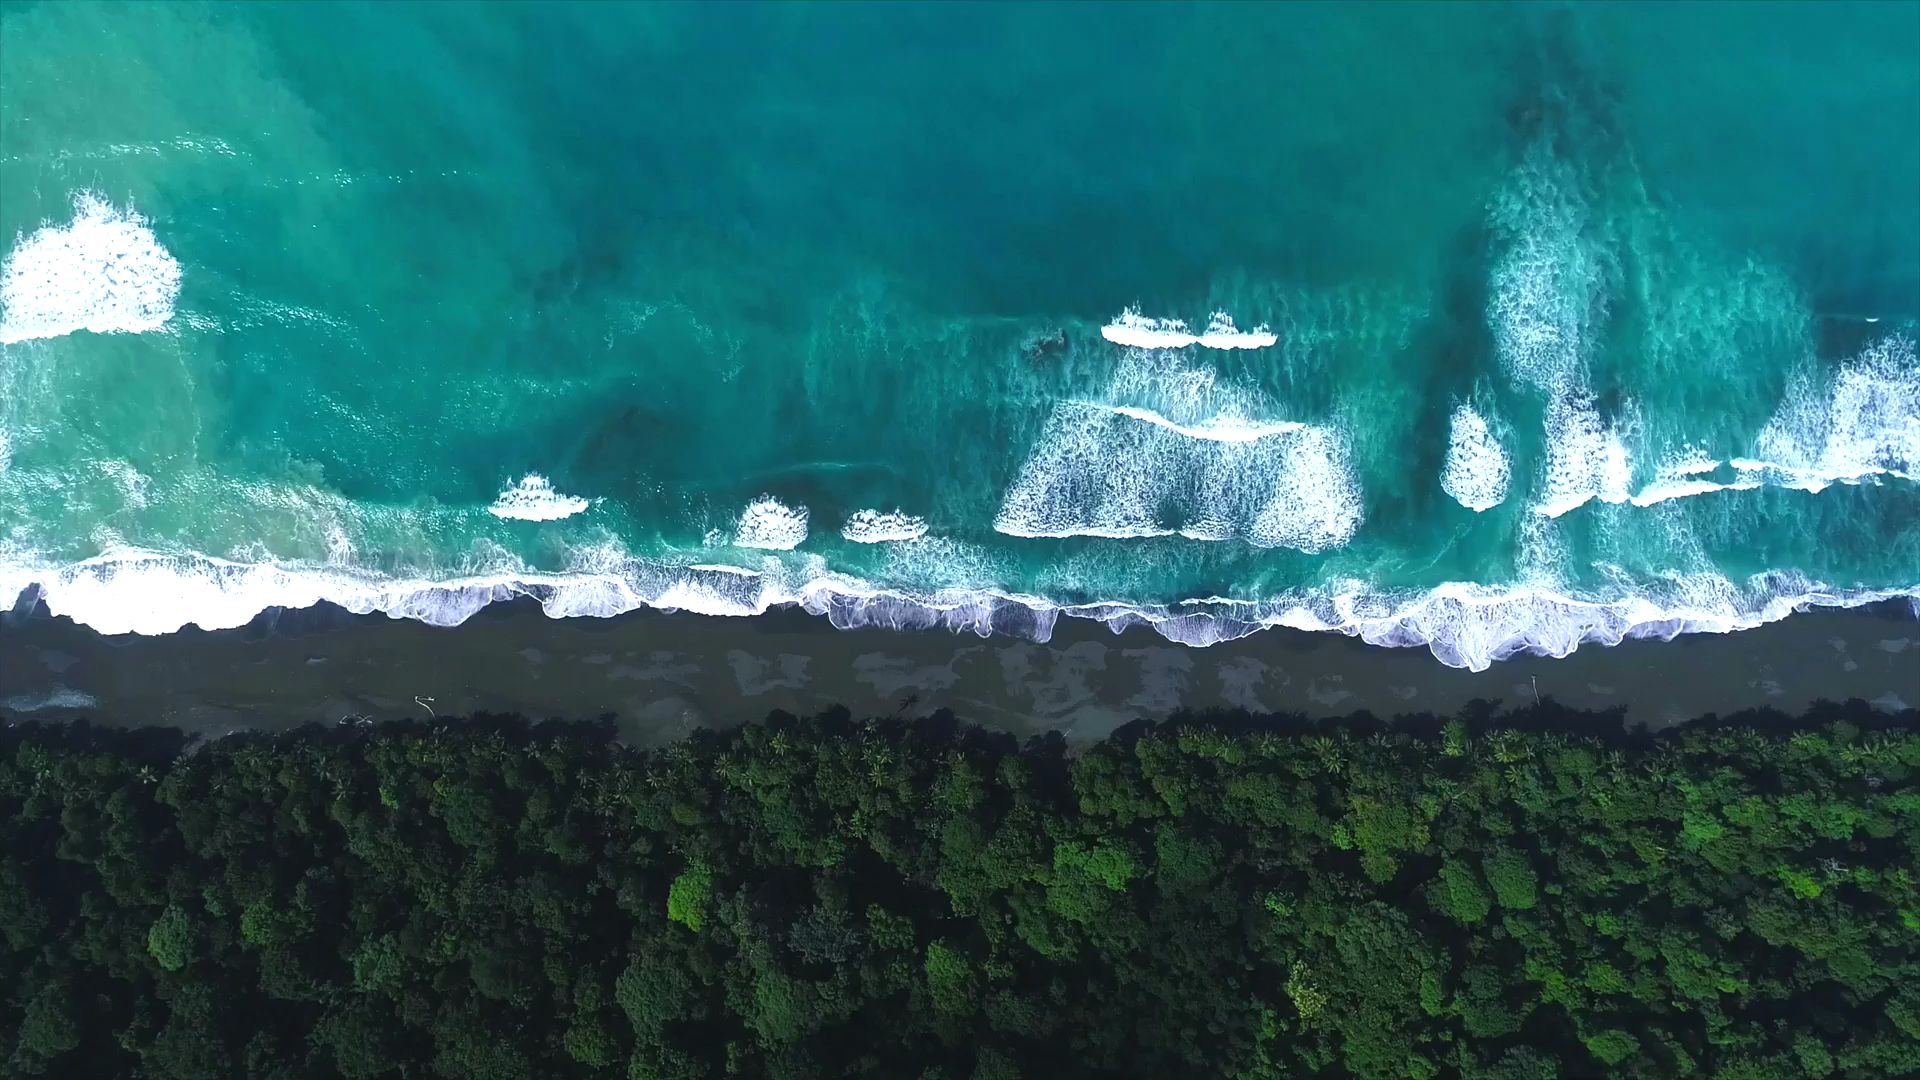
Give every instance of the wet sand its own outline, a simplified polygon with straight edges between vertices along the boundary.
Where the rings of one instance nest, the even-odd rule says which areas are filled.
[[[779,709],[802,713],[842,704],[856,715],[923,715],[945,707],[965,720],[1022,734],[1057,729],[1074,741],[1096,739],[1129,721],[1212,707],[1325,715],[1451,712],[1477,697],[1519,707],[1538,698],[1581,709],[1624,709],[1625,723],[1659,727],[1707,713],[1766,706],[1793,712],[1818,699],[1860,698],[1892,712],[1920,705],[1920,624],[1905,605],[1805,613],[1749,632],[1583,647],[1568,659],[1515,658],[1480,674],[1445,668],[1423,649],[1384,649],[1339,635],[1276,629],[1202,650],[1174,644],[1141,627],[1116,635],[1098,623],[1062,618],[1048,644],[932,631],[839,630],[796,609],[740,619],[641,611],[609,619],[548,619],[530,600],[492,607],[452,630],[323,607],[264,615],[245,629],[108,637],[36,610],[0,618],[0,717],[62,719],[85,715],[110,723],[167,725],[210,736],[236,730],[283,730],[312,722],[494,712],[577,719],[613,714],[630,741],[658,744],[700,726],[727,727]]]

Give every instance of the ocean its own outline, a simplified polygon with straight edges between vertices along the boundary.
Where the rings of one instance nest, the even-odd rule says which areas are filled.
[[[1478,670],[1513,654],[1753,626],[1804,610],[1920,594],[1920,4],[372,4],[0,3],[0,585],[107,634],[241,626],[265,609],[321,602],[452,626],[493,602],[531,594],[556,618],[659,608],[738,616],[796,603],[843,626],[945,627],[1046,639],[1061,616],[1150,624],[1170,639],[1202,646],[1272,626],[1344,632]]]

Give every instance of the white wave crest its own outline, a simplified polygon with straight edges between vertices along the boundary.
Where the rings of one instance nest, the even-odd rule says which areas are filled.
[[[1757,438],[1753,457],[1736,459],[1731,465],[1742,472],[1759,474],[1772,482],[1818,492],[1833,483],[1853,483],[1879,475],[1910,479],[1920,478],[1920,368],[1913,339],[1890,337],[1871,344],[1858,358],[1841,365],[1824,384],[1809,373],[1794,380],[1777,411]]]
[[[899,511],[885,512],[864,508],[848,518],[841,531],[843,538],[851,542],[868,544],[917,540],[926,534],[927,526],[923,518]]]
[[[1084,404],[1162,427],[1181,435],[1204,440],[1235,443],[1251,442],[1269,436],[1301,431],[1307,426],[1303,423],[1286,421],[1275,422],[1251,420],[1229,414],[1210,416],[1197,423],[1185,424],[1173,420],[1154,410],[1130,405],[1111,405],[1089,402]]]
[[[1442,489],[1463,506],[1481,513],[1500,505],[1505,499],[1509,488],[1511,469],[1510,456],[1494,434],[1486,419],[1468,403],[1461,403],[1451,416],[1449,446],[1442,479]]]
[[[1143,422],[1129,412],[1069,401],[1056,408],[1033,451],[1006,494],[993,527],[1004,534],[1027,537],[1087,536],[1125,539],[1180,534],[1195,540],[1244,539],[1259,546],[1284,546],[1312,554],[1350,542],[1363,518],[1361,499],[1343,441],[1327,429],[1304,425],[1281,426],[1259,438],[1245,441],[1198,438],[1179,431],[1180,426]]]
[[[1351,468],[1344,442],[1325,428],[1306,428],[1283,456],[1271,495],[1247,528],[1247,540],[1260,547],[1286,547],[1311,554],[1346,545],[1356,533],[1363,517],[1356,478]]]
[[[1144,316],[1138,308],[1128,308],[1102,328],[1101,334],[1107,341],[1127,347],[1148,349],[1161,348],[1182,348],[1196,344],[1198,337],[1189,332],[1185,322],[1177,319],[1164,319]]]
[[[1759,483],[1745,481],[1721,482],[1705,478],[1721,469],[1724,463],[1697,447],[1687,447],[1663,461],[1656,469],[1655,478],[1629,499],[1634,506],[1644,507],[1667,501],[1720,491],[1757,487]]]
[[[1239,331],[1231,317],[1225,311],[1215,311],[1210,317],[1207,329],[1199,336],[1198,342],[1202,347],[1218,349],[1254,349],[1270,347],[1277,343],[1279,337],[1263,324],[1250,331]]]
[[[82,330],[98,333],[138,333],[160,329],[172,318],[181,283],[181,265],[159,242],[143,217],[131,210],[119,210],[91,191],[74,195],[74,219],[66,226],[47,225],[19,240],[0,267],[0,345],[61,336]]]
[[[1738,583],[1714,573],[1671,574],[1633,587],[1582,595],[1542,585],[1488,586],[1452,582],[1420,593],[1381,591],[1352,581],[1256,601],[1214,597],[1163,605],[1104,602],[1062,604],[1032,595],[977,587],[905,592],[826,571],[816,560],[759,574],[736,567],[665,565],[611,551],[583,550],[559,574],[506,570],[469,577],[394,579],[340,567],[241,562],[123,550],[72,565],[0,565],[0,604],[33,588],[49,611],[106,633],[163,634],[194,624],[210,630],[243,626],[262,611],[331,602],[360,615],[375,612],[441,626],[457,625],[491,603],[532,596],[550,617],[609,616],[644,607],[722,615],[750,615],[789,605],[825,616],[837,627],[945,628],[1047,641],[1058,615],[1098,620],[1117,631],[1143,623],[1172,641],[1203,647],[1272,627],[1341,632],[1381,646],[1425,646],[1445,665],[1479,671],[1513,655],[1566,656],[1583,644],[1751,628],[1812,607],[1852,607],[1897,597],[1913,598],[1920,611],[1920,583],[1900,588],[1842,590],[1795,574],[1767,572]]]
[[[1343,438],[1329,429],[1300,422],[1257,419],[1275,406],[1252,388],[1222,383],[1211,369],[1187,366],[1176,354],[1130,350],[1116,368],[1103,401],[1069,400],[1056,405],[1028,458],[1005,495],[993,527],[1014,536],[1135,538],[1175,535],[1207,541],[1240,540],[1316,553],[1350,542],[1362,520],[1362,501]]]
[[[1145,317],[1138,308],[1128,308],[1101,329],[1102,337],[1115,344],[1139,349],[1179,349],[1196,345],[1221,350],[1265,348],[1277,344],[1278,338],[1265,324],[1247,332],[1239,330],[1228,313],[1218,310],[1211,315],[1207,328],[1200,334],[1191,333],[1183,319]]]
[[[790,507],[772,496],[763,494],[750,502],[739,518],[732,541],[736,546],[775,550],[791,550],[804,542],[808,534],[808,511],[806,507]]]
[[[1553,394],[1546,411],[1544,443],[1547,449],[1537,513],[1556,518],[1594,499],[1610,503],[1629,502],[1632,469],[1625,441],[1625,430],[1632,422],[1609,424],[1601,418],[1589,393],[1562,389]]]
[[[89,694],[64,687],[55,687],[52,691],[40,694],[20,694],[0,701],[0,707],[18,713],[26,713],[47,710],[72,710],[97,708],[97,700]]]
[[[587,499],[558,493],[547,478],[539,474],[529,473],[516,483],[504,489],[488,510],[494,516],[505,519],[533,521],[549,521],[563,519],[585,511],[590,505]]]
[[[1749,490],[1772,484],[1817,493],[1835,484],[1854,485],[1885,477],[1920,480],[1920,369],[1913,340],[1895,337],[1877,342],[1824,378],[1803,370],[1790,383],[1781,403],[1754,441],[1750,456],[1738,456],[1723,462],[1699,447],[1689,447],[1661,463],[1653,480],[1630,499],[1636,507],[1721,491]],[[1732,479],[1711,479],[1724,468],[1731,469]]]

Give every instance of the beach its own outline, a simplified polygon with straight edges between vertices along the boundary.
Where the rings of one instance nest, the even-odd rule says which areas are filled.
[[[0,98],[0,594],[39,586],[49,609],[105,633],[158,634],[325,602],[453,625],[494,597],[537,591],[556,616],[667,608],[756,621],[635,633],[634,643],[566,645],[581,628],[504,633],[500,700],[547,708],[654,706],[676,693],[709,712],[725,686],[754,706],[838,699],[875,708],[939,688],[857,666],[957,667],[956,687],[1002,680],[1002,665],[1057,689],[1004,706],[1061,725],[1159,706],[1162,691],[1378,708],[1428,704],[1425,660],[1387,659],[1377,690],[1303,676],[1290,635],[1194,654],[1153,638],[1072,627],[1045,650],[933,636],[796,644],[756,615],[797,600],[845,625],[983,613],[1040,637],[1053,613],[1135,614],[1194,646],[1262,624],[1353,630],[1478,669],[1524,645],[1557,651],[1638,628],[1753,626],[1803,604],[1859,604],[1920,590],[1920,65],[1920,10],[1899,5],[1770,7],[1166,5],[556,5],[523,19],[514,5],[181,3],[40,4],[7,13]],[[541,700],[575,652],[618,666],[716,647],[692,683],[585,675],[580,699]],[[380,629],[381,650],[478,649],[497,632]],[[1560,695],[1629,681],[1540,671]],[[1459,685],[1510,701],[1515,666]],[[383,684],[375,696],[399,709],[436,690]],[[1742,694],[1787,678],[1755,672],[1728,679]]]
[[[1442,666],[1424,649],[1380,648],[1337,634],[1274,629],[1206,648],[1183,647],[1138,626],[1117,635],[1092,620],[1061,619],[1048,643],[943,631],[835,630],[823,619],[792,609],[739,619],[645,610],[607,619],[551,619],[525,600],[491,606],[457,629],[327,607],[268,613],[242,629],[108,636],[28,607],[0,622],[0,717],[171,726],[211,738],[233,731],[282,731],[304,725],[492,712],[585,720],[611,714],[628,742],[658,745],[702,727],[725,728],[783,710],[802,715],[841,705],[857,716],[924,716],[945,708],[964,720],[1023,736],[1056,730],[1073,742],[1095,741],[1128,722],[1215,708],[1318,717],[1452,712],[1479,698],[1517,708],[1539,700],[1585,710],[1620,709],[1623,724],[1661,727],[1706,714],[1766,707],[1794,713],[1818,699],[1862,699],[1891,712],[1920,705],[1920,626],[1906,604],[1802,613],[1753,630],[1583,647],[1567,658],[1516,657],[1479,673]]]

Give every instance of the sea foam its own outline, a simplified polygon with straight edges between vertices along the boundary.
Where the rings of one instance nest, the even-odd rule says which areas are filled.
[[[30,591],[56,616],[65,616],[104,633],[167,634],[190,624],[211,630],[243,626],[262,611],[331,602],[359,614],[378,612],[440,626],[458,625],[491,603],[531,596],[550,617],[606,617],[645,607],[741,617],[791,605],[828,618],[835,627],[937,628],[1048,641],[1059,616],[1098,620],[1116,631],[1142,624],[1175,642],[1202,647],[1274,627],[1341,632],[1381,646],[1426,647],[1445,665],[1479,671],[1516,654],[1566,656],[1583,644],[1750,628],[1814,607],[1852,607],[1897,597],[1920,598],[1920,583],[1882,590],[1840,590],[1797,574],[1768,571],[1738,582],[1710,572],[1662,575],[1651,581],[1584,595],[1547,585],[1489,586],[1450,582],[1423,592],[1382,591],[1351,580],[1255,601],[1213,596],[1157,606],[1108,601],[1066,604],[1031,595],[988,588],[905,591],[826,571],[816,560],[785,567],[770,558],[768,574],[741,573],[738,567],[669,565],[612,552],[576,552],[568,569],[557,573],[514,571],[440,579],[400,579],[344,568],[233,561],[123,550],[65,566],[14,564],[0,568],[0,603]]]
[[[100,333],[137,333],[161,329],[172,317],[181,285],[181,264],[160,244],[142,215],[115,207],[93,192],[80,192],[73,197],[74,219],[65,226],[49,224],[18,240],[0,267],[0,345],[61,336],[84,330]]]
[[[725,574],[756,579],[764,574],[760,571],[728,564],[692,564],[687,567],[690,570]]]
[[[1188,366],[1170,353],[1133,351],[1117,365],[1103,400],[1069,399],[1056,405],[1005,495],[993,528],[1012,536],[1138,538],[1177,535],[1204,541],[1243,540],[1256,545],[1319,552],[1349,543],[1363,519],[1362,499],[1343,436],[1330,428],[1297,421],[1261,418],[1275,407],[1254,389],[1222,382],[1209,368]]]
[[[536,521],[560,520],[585,511],[590,505],[587,499],[558,493],[547,478],[539,474],[529,473],[516,483],[505,488],[488,510],[492,515],[505,519]]]
[[[1138,308],[1128,308],[1101,329],[1102,337],[1115,344],[1140,349],[1179,349],[1195,345],[1215,349],[1258,349],[1277,344],[1278,336],[1263,324],[1251,331],[1239,331],[1229,313],[1217,311],[1211,315],[1206,329],[1198,334],[1191,333],[1183,319],[1145,317]]]
[[[1449,446],[1442,479],[1442,489],[1463,506],[1478,513],[1499,506],[1505,499],[1509,488],[1511,470],[1510,457],[1495,435],[1487,420],[1470,404],[1461,403],[1451,416]]]
[[[1584,381],[1585,350],[1591,322],[1600,308],[1605,277],[1599,253],[1591,248],[1583,232],[1588,216],[1581,185],[1568,164],[1558,159],[1548,141],[1534,144],[1497,195],[1491,207],[1490,224],[1503,249],[1491,269],[1487,316],[1501,364],[1517,382],[1551,393],[1562,392]]]
[[[1626,429],[1632,426],[1630,417],[1625,423],[1603,421],[1589,393],[1562,388],[1551,397],[1546,410],[1544,443],[1547,451],[1540,496],[1535,511],[1554,518],[1596,499],[1609,503],[1626,503],[1631,497],[1632,466],[1625,442]]]
[[[1081,402],[1058,405],[1006,494],[993,527],[1011,536],[1138,538],[1179,534],[1195,540],[1243,539],[1260,546],[1283,546],[1306,552],[1322,551],[1350,542],[1363,518],[1359,490],[1342,439],[1328,429],[1306,425],[1272,425],[1272,430],[1252,439],[1210,439],[1181,432],[1180,426],[1146,422],[1131,414]]]
[[[1631,421],[1608,422],[1600,416],[1588,386],[1587,341],[1604,296],[1603,252],[1595,250],[1584,229],[1588,214],[1578,176],[1545,139],[1531,147],[1492,203],[1490,224],[1502,248],[1492,267],[1487,317],[1501,365],[1515,382],[1546,395],[1543,444],[1546,450],[1532,509],[1539,514],[1555,518],[1594,500],[1622,504],[1631,498],[1632,466],[1624,439]]]
[[[1778,409],[1756,439],[1754,456],[1733,461],[1734,468],[1786,485],[1818,491],[1835,482],[1849,483],[1880,475],[1909,479],[1920,478],[1920,368],[1912,338],[1888,337],[1872,344],[1853,360],[1839,366],[1825,381],[1808,372],[1794,379]]]
[[[851,542],[868,544],[917,540],[926,534],[927,528],[925,519],[897,510],[888,512],[866,509],[851,515],[841,530],[843,538]]]
[[[1311,427],[1301,431],[1298,439],[1285,449],[1273,490],[1246,530],[1247,541],[1262,547],[1285,547],[1311,554],[1343,546],[1352,540],[1363,518],[1358,486],[1343,441],[1327,428]]]
[[[1717,492],[1749,490],[1770,485],[1817,493],[1835,484],[1861,484],[1881,478],[1920,479],[1920,368],[1912,339],[1892,336],[1869,345],[1862,353],[1823,376],[1809,369],[1794,376],[1775,412],[1755,438],[1748,454],[1722,461],[1702,447],[1688,447],[1667,457],[1656,468],[1654,478],[1626,500],[1640,507]],[[1624,460],[1617,433],[1577,406],[1556,420],[1550,407],[1549,438],[1571,438],[1564,456],[1569,460],[1542,511],[1571,509],[1579,493],[1617,503]],[[1601,446],[1598,466],[1606,476],[1596,485],[1592,472],[1570,467],[1576,448]]]
[[[1644,507],[1671,500],[1725,490],[1759,486],[1756,482],[1737,481],[1725,483],[1706,478],[1722,469],[1724,464],[1699,447],[1688,447],[1662,461],[1657,468],[1654,480],[1632,495],[1630,501],[1635,506]]]
[[[808,534],[808,511],[806,507],[791,507],[770,495],[763,494],[751,501],[742,513],[735,528],[733,542],[736,546],[775,550],[791,550],[804,542]]]
[[[1228,414],[1211,416],[1192,424],[1177,422],[1154,410],[1130,405],[1108,405],[1097,403],[1084,403],[1094,407],[1162,427],[1177,434],[1197,439],[1233,443],[1249,443],[1268,436],[1305,430],[1306,424],[1290,421],[1256,421]]]

